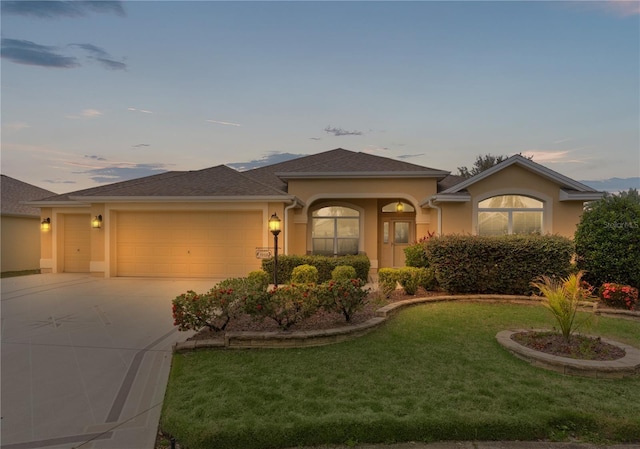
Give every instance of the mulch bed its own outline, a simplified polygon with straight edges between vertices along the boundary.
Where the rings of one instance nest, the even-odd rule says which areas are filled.
[[[362,323],[374,317],[376,310],[385,305],[394,302],[408,299],[442,295],[442,292],[427,291],[420,288],[415,295],[407,295],[403,290],[399,289],[393,292],[388,299],[383,298],[376,292],[371,293],[364,308],[353,315],[348,323],[342,314],[320,310],[310,317],[291,326],[287,331],[305,331],[338,328]],[[225,331],[250,331],[263,332],[280,330],[276,322],[268,318],[258,318],[247,315],[243,315],[231,320],[223,332],[215,332],[205,328],[200,331],[193,336],[186,341],[222,338]]]
[[[562,334],[555,332],[546,332],[528,331],[514,334],[511,338],[518,343],[526,347],[542,352],[553,355],[577,359],[586,360],[607,361],[619,359],[625,356],[625,350],[618,347],[604,342],[598,337],[591,337],[575,334],[570,337],[569,341],[566,341]]]

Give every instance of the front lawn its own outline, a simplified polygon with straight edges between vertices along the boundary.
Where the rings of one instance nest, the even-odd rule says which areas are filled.
[[[358,340],[320,348],[268,350],[205,350],[175,355],[161,418],[161,429],[189,449],[212,448],[264,449],[327,444],[453,440],[524,440],[577,438],[597,442],[608,441],[619,442],[640,441],[640,377],[612,380],[570,377],[534,367],[514,357],[497,343],[494,335],[504,329],[526,327],[549,327],[554,324],[548,311],[538,305],[527,306],[452,302],[412,307],[399,313],[381,328]],[[588,332],[608,337],[640,348],[640,325],[635,321],[593,316]]]

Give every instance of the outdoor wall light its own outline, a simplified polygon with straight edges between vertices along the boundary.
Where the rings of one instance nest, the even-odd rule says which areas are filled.
[[[50,231],[51,227],[51,222],[49,217],[46,218],[41,221],[41,231],[46,232]]]
[[[404,204],[400,201],[399,201],[396,206],[396,211],[399,212],[404,212]]]
[[[102,224],[102,215],[98,215],[94,217],[91,222],[91,225],[93,229],[100,229]]]
[[[274,212],[268,221],[268,223],[270,232],[274,235],[274,276],[273,274],[274,287],[277,287],[278,283],[277,278],[277,270],[278,248],[278,235],[281,231],[280,227],[281,221],[277,215]]]

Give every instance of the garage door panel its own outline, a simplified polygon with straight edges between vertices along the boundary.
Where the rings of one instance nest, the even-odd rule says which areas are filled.
[[[116,271],[118,276],[213,277],[234,277],[245,276],[251,271],[260,268],[261,264],[255,256],[255,248],[262,245],[262,236],[265,232],[262,211],[205,211],[201,212],[118,212],[116,240]]]

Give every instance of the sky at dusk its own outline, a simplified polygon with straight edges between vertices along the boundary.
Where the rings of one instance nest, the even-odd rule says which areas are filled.
[[[2,1],[1,119],[2,123],[1,169],[4,174],[60,194],[168,170],[197,170],[221,164],[264,163],[288,156],[313,154],[337,148],[370,153],[456,173],[459,166],[472,166],[477,154],[510,155],[519,153],[576,180],[640,177],[640,2],[480,1],[357,2],[77,1]]]

